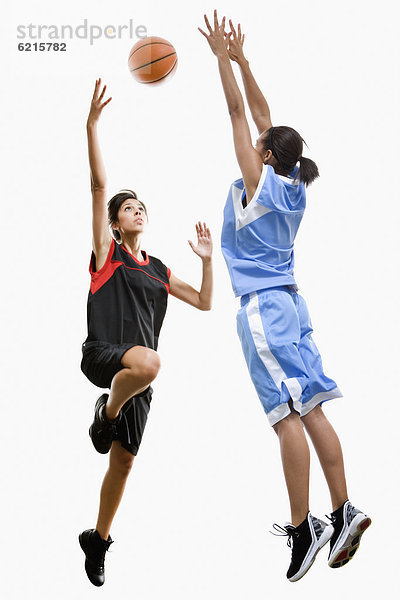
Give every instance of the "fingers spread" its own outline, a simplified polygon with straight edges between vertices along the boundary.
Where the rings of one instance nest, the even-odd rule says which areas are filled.
[[[99,97],[100,102],[104,96],[106,88],[106,85],[104,85],[103,89]]]
[[[109,99],[104,102],[101,106],[101,109],[105,107],[112,99],[112,97],[109,98]]]
[[[208,20],[207,15],[204,15],[205,22],[207,27],[209,31],[209,33],[212,33],[213,31]]]
[[[95,87],[94,90],[93,95],[93,99],[95,99],[97,94],[98,88],[98,80],[96,79]]]

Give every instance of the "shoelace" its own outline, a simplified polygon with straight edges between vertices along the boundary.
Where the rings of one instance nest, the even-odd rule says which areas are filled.
[[[334,525],[336,521],[336,517],[333,515],[329,515],[325,514],[325,517],[330,521],[332,525]]]
[[[104,568],[105,557],[107,552],[113,552],[109,549],[114,540],[111,540],[107,547],[104,547],[100,549],[97,555],[97,560],[98,558],[100,565],[98,565],[102,568]]]
[[[354,506],[349,503],[346,509],[346,512],[343,519],[349,523],[356,515],[358,511],[357,510]],[[326,517],[331,523],[334,527],[338,519],[338,516],[332,513],[329,517],[329,515],[325,515]]]
[[[270,533],[276,536],[288,537],[287,544],[288,548],[292,548],[292,540],[294,537],[298,537],[298,533],[296,532],[294,527],[290,526],[282,527],[276,523],[273,523],[273,528],[279,533],[275,533],[271,530]]]

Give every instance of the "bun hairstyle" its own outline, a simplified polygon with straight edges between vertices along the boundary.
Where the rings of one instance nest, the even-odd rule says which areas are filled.
[[[263,140],[263,150],[270,150],[277,161],[279,170],[285,175],[291,172],[298,162],[300,162],[300,166],[295,178],[298,178],[307,186],[313,182],[319,175],[318,166],[310,159],[302,156],[303,150],[303,139],[297,131],[290,127],[284,126],[271,127]]]
[[[138,198],[135,192],[131,190],[127,189],[123,189],[110,199],[108,203],[108,223],[111,228],[113,237],[117,242],[121,242],[121,238],[120,233],[116,230],[112,228],[112,224],[118,222],[118,213],[121,206],[126,199],[132,198],[138,201]],[[147,218],[148,217],[147,208],[141,200],[140,203],[143,207]]]

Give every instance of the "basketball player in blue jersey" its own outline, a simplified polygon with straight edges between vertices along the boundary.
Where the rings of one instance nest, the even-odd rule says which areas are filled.
[[[232,184],[225,208],[222,235],[222,249],[228,268],[234,293],[242,299],[237,318],[237,328],[250,375],[268,419],[278,436],[291,510],[291,523],[282,528],[275,524],[275,529],[289,538],[292,554],[287,576],[290,581],[297,581],[308,571],[320,549],[330,540],[329,566],[335,568],[346,565],[358,549],[361,536],[371,522],[370,518],[351,504],[348,498],[341,445],[336,434],[320,407],[323,402],[342,396],[335,382],[324,374],[320,355],[312,337],[313,330],[305,299],[299,294],[294,275],[294,240],[305,210],[306,198],[305,189],[318,175],[318,169],[313,161],[303,156],[303,139],[294,129],[284,126],[272,127],[269,107],[253,76],[243,52],[244,37],[239,24],[237,32],[230,20],[230,33],[225,32],[225,16],[220,24],[214,10],[214,29],[204,15],[208,33],[199,28],[216,56],[233,129],[234,146],[242,177]],[[331,524],[314,517],[309,511],[309,481],[310,453],[303,426],[306,430],[316,450],[330,490],[332,505]],[[231,60],[236,61],[240,67],[249,108],[259,133],[257,141],[253,148],[242,97],[231,66]]]
[[[210,232],[205,223],[196,224],[197,246],[190,242],[191,249],[202,259],[202,282],[200,292],[179,279],[158,259],[141,250],[141,241],[147,222],[147,209],[132,190],[123,190],[110,200],[107,207],[106,176],[97,133],[97,123],[102,111],[112,98],[103,101],[106,85],[101,92],[101,80],[96,81],[87,126],[93,213],[93,249],[90,265],[91,282],[87,310],[88,336],[82,347],[83,353],[81,368],[90,381],[100,388],[110,388],[110,393],[102,395],[96,403],[94,420],[88,432],[97,451],[104,454],[110,452],[109,467],[102,484],[96,528],[83,531],[78,538],[85,555],[85,567],[89,580],[96,586],[104,585],[104,556],[112,542],[109,531],[124,491],[126,481],[139,448],[148,415],[152,393],[151,384],[158,374],[161,362],[157,353],[158,338],[166,310],[168,293],[200,310],[210,310],[212,295],[212,241]]]

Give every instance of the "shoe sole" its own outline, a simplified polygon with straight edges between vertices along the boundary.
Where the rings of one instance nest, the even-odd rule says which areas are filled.
[[[91,575],[88,571],[88,561],[86,557],[86,553],[85,548],[83,542],[82,534],[79,534],[79,543],[85,555],[85,569],[87,576],[89,580],[94,586],[99,587],[103,585],[105,581],[101,582],[92,579]]]
[[[321,536],[317,542],[318,543],[318,547],[313,555],[312,559],[306,565],[302,566],[298,572],[287,580],[291,582],[295,582],[299,580],[306,574],[313,564],[319,551],[326,545],[331,538],[334,532],[334,526],[328,525],[324,530]]]
[[[339,549],[336,550],[329,559],[328,564],[330,568],[339,568],[346,565],[354,556],[359,547],[362,535],[371,524],[371,519],[363,515],[360,520],[356,517],[350,525],[348,534],[345,539],[341,544]]]

